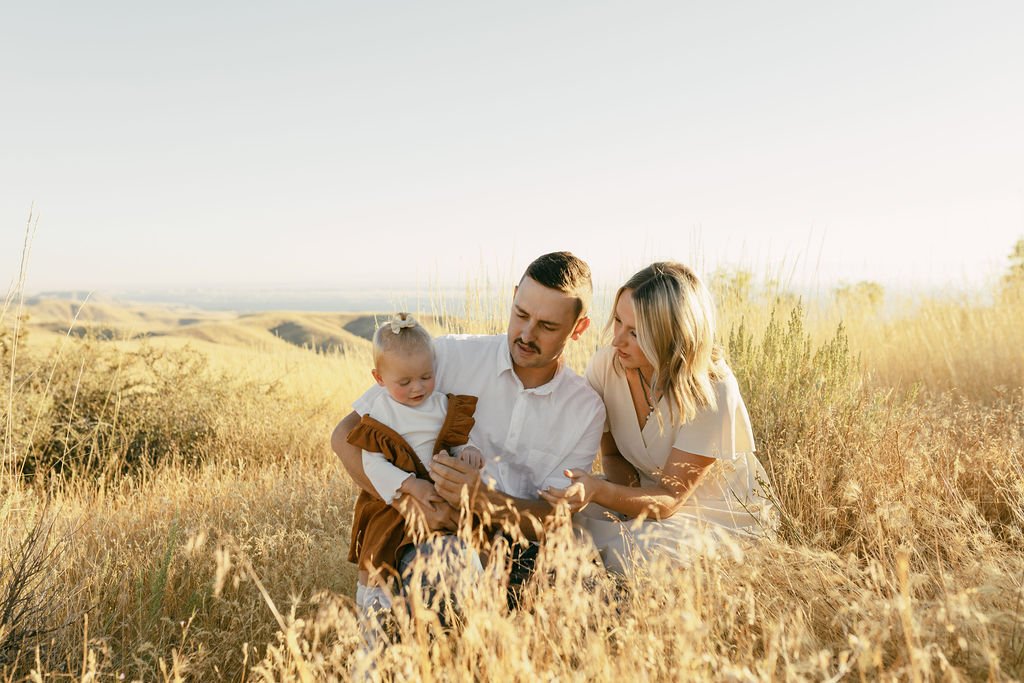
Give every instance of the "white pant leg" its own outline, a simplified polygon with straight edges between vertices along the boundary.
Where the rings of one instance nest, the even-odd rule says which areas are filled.
[[[622,521],[622,516],[598,505],[592,504],[574,516],[573,524],[585,539],[592,543],[600,555],[606,569],[619,574],[627,574],[628,558],[630,554],[627,550],[631,545],[630,533]]]
[[[638,564],[650,561],[656,557],[666,557],[681,565],[689,565],[702,556],[715,554],[723,542],[729,543],[727,531],[684,515],[677,515],[665,520],[625,520],[622,516],[598,506],[591,505],[575,516],[574,524],[588,535],[599,552],[606,568],[610,571],[625,575],[631,575]]]

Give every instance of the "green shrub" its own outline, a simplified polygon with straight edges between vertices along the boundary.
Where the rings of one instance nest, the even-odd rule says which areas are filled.
[[[826,508],[836,510],[852,477],[847,466],[855,459],[861,438],[871,433],[856,359],[851,355],[844,328],[840,325],[831,339],[816,348],[806,327],[803,307],[797,304],[783,323],[773,310],[763,334],[758,339],[742,320],[730,332],[728,342],[729,362],[735,373],[751,419],[759,458],[767,470],[781,515],[783,535],[796,542],[838,548],[853,534],[851,522],[836,517],[828,519],[816,512]]]
[[[803,307],[797,304],[784,324],[773,312],[762,337],[757,341],[743,320],[730,331],[728,343],[729,362],[736,375],[761,447],[772,452],[793,448],[805,441],[825,414],[847,411],[857,400],[860,381],[856,360],[851,353],[844,328],[840,325],[831,339],[815,349],[806,327]]]
[[[211,370],[206,356],[192,349],[160,349],[145,345],[130,352],[108,343],[86,340],[42,357],[30,356],[19,359],[10,416],[6,405],[1,409],[12,468],[27,478],[41,474],[76,475],[123,474],[168,460],[197,463],[226,444],[237,432],[231,429],[239,416],[257,410],[264,416],[273,413],[275,392],[254,382]]]

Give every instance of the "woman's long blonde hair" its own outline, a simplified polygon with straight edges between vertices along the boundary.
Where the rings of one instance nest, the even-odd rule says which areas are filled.
[[[699,409],[717,407],[714,384],[727,374],[723,348],[716,343],[715,307],[710,293],[693,271],[685,265],[674,262],[656,262],[635,274],[616,293],[609,329],[613,323],[615,307],[624,291],[630,290],[636,313],[636,332],[640,348],[655,370],[650,380],[653,390],[667,398],[671,424],[677,426],[693,419]],[[659,427],[663,427],[662,415],[658,414]]]

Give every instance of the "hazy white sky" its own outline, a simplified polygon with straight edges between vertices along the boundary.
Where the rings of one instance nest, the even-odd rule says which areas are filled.
[[[590,261],[598,278],[615,280],[656,258],[784,271],[797,282],[871,279],[905,286],[980,283],[1000,270],[1024,227],[1024,2],[525,2],[204,2],[39,2],[8,4],[0,21],[0,271],[4,285],[14,277],[26,216],[34,202],[39,219],[30,270],[30,289],[181,285],[405,285],[520,269],[538,253],[567,247]]]

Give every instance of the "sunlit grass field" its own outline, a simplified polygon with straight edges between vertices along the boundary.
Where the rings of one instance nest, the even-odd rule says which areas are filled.
[[[466,587],[458,627],[445,629],[427,612],[412,620],[396,609],[392,640],[367,638],[353,608],[354,567],[346,561],[354,489],[328,445],[330,431],[369,382],[371,315],[274,313],[243,317],[102,304],[9,301],[0,320],[3,455],[0,487],[0,680],[750,680],[1010,680],[1024,676],[1024,309],[1016,299],[983,296],[919,301],[881,316],[870,297],[804,305],[797,299],[732,275],[717,278],[721,338],[743,391],[784,524],[778,541],[731,549],[685,567],[654,565],[627,581],[613,581],[574,540],[564,519],[553,525],[522,608],[509,613],[499,578]],[[435,331],[502,332],[509,300],[471,289],[464,310],[439,301],[424,313]],[[568,362],[580,372],[597,346],[606,311],[596,311],[594,328],[569,350]]]

